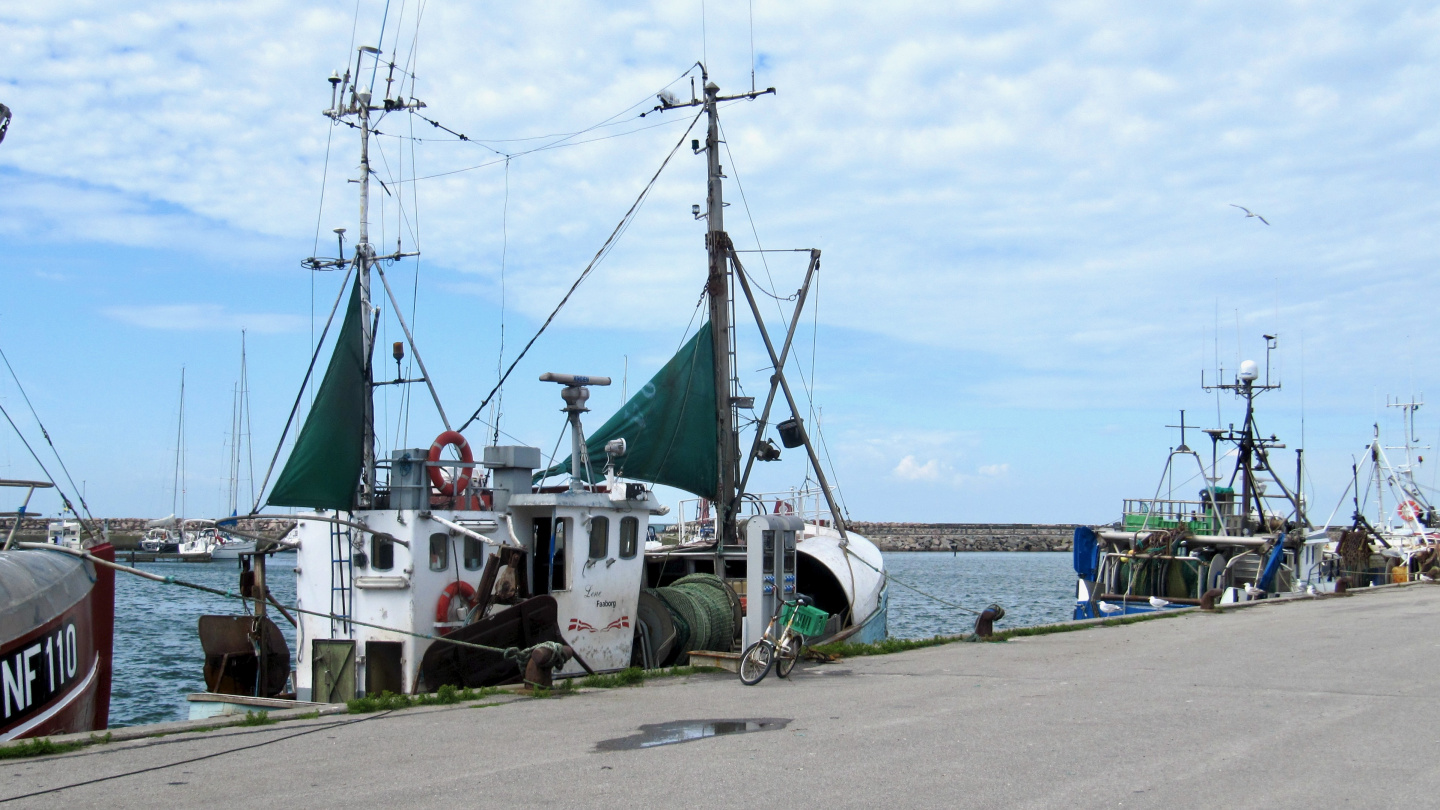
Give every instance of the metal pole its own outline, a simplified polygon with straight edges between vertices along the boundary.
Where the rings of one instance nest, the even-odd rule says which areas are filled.
[[[708,119],[706,142],[708,183],[706,240],[709,262],[707,292],[714,361],[719,471],[717,480],[716,517],[716,573],[721,574],[722,557],[721,547],[735,544],[734,504],[737,467],[738,439],[735,432],[730,380],[731,376],[730,357],[731,326],[730,319],[731,291],[728,276],[727,258],[731,247],[729,238],[724,230],[722,169],[719,158],[718,112],[717,108],[718,86],[708,80],[708,74],[703,74],[705,99],[704,106]]]
[[[756,434],[735,494],[735,508],[738,513],[739,500],[744,494],[758,451],[762,444],[764,433],[779,384],[778,378],[772,375],[770,389],[761,416],[755,427]],[[812,248],[811,257],[802,286],[798,292],[796,305],[779,358],[779,367],[784,368],[806,299],[813,274],[818,267],[820,251]],[[742,275],[746,272],[736,256],[732,254],[737,274]]]
[[[738,273],[736,276],[754,315],[762,338],[776,371],[776,375],[793,414],[798,414],[798,408],[785,376],[783,369],[761,317],[758,306],[744,273]],[[836,503],[807,431],[802,427],[802,435],[810,462],[822,489],[836,527],[841,537],[842,545],[848,541],[844,519]]]
[[[448,432],[451,428],[444,410],[409,328],[403,317],[401,309],[384,273],[383,269],[377,264],[375,268],[382,282],[395,313],[418,364],[424,379],[444,425]]]

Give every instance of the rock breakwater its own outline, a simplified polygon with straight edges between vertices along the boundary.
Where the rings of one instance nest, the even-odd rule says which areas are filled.
[[[973,524],[854,522],[849,528],[873,541],[883,551],[1054,551],[1071,551],[1074,530],[1078,524],[1023,524],[981,523]]]

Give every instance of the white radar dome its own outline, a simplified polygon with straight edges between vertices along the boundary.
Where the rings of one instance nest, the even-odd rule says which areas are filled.
[[[1258,367],[1255,361],[1248,360],[1241,362],[1239,370],[1238,377],[1241,381],[1252,382],[1258,378]]]

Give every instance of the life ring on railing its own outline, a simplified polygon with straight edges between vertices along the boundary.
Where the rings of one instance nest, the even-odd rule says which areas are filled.
[[[428,472],[431,483],[442,495],[455,496],[464,491],[469,485],[472,475],[472,467],[462,467],[458,475],[451,481],[446,480],[440,467],[428,467]],[[473,455],[466,439],[457,431],[449,430],[440,434],[432,444],[428,454],[428,461],[433,462],[439,461],[443,448],[447,445],[454,445],[460,453],[462,461],[466,464],[473,464]]]
[[[476,604],[476,592],[470,585],[462,581],[453,581],[445,587],[437,600],[435,621],[440,635],[448,634],[458,622],[463,620],[465,611]],[[456,598],[462,600],[464,606],[461,610],[459,617],[452,617],[452,611],[455,607]]]
[[[1420,508],[1418,504],[1412,500],[1404,500],[1397,507],[1397,513],[1402,520],[1408,522],[1413,521],[1420,512]]]

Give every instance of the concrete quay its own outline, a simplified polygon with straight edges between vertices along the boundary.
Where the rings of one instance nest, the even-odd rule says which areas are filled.
[[[1352,597],[1290,600],[1220,613],[1192,611],[1155,621],[977,644],[958,643],[900,654],[802,666],[788,681],[771,676],[754,688],[719,674],[652,680],[642,687],[587,691],[557,699],[515,700],[488,707],[418,708],[380,715],[347,715],[98,745],[71,754],[0,763],[0,801],[26,807],[227,806],[237,802],[274,807],[743,807],[773,804],[830,807],[1413,807],[1440,804],[1440,770],[1432,753],[1440,738],[1440,712],[1433,697],[1440,664],[1440,587],[1416,585],[1361,591]],[[603,741],[632,737],[645,724],[764,718],[780,720],[765,730],[632,750],[602,750]]]

